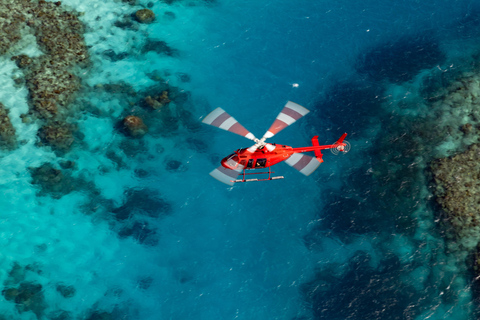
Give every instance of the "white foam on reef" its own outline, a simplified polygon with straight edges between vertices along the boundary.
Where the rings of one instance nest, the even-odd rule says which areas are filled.
[[[99,83],[106,83],[123,81],[139,89],[150,86],[155,83],[145,75],[156,70],[178,70],[182,68],[182,64],[179,59],[166,57],[152,52],[142,55],[141,48],[149,38],[168,41],[172,35],[171,28],[172,23],[163,26],[161,17],[155,24],[145,25],[133,21],[138,30],[117,27],[113,24],[143,7],[137,6],[131,6],[113,1],[108,1],[101,4],[93,2],[72,0],[61,2],[81,13],[80,20],[88,26],[84,36],[90,52],[95,63],[91,75],[86,81],[92,86]],[[128,58],[117,61],[111,61],[102,54],[107,50],[111,50],[116,54],[128,53]],[[156,4],[153,11],[160,17],[168,6],[164,4]],[[182,37],[186,36],[177,30],[176,33]],[[176,77],[169,80],[175,85]],[[160,30],[156,30],[156,25],[161,26]]]

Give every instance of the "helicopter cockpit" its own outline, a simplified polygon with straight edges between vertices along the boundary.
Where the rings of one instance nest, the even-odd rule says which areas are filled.
[[[239,163],[239,158],[237,153],[233,153],[231,154],[223,159],[222,159],[221,163],[223,167],[234,170],[235,169],[238,167]]]

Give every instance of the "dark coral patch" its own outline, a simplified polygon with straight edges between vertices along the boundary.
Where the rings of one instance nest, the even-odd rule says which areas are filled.
[[[44,195],[49,194],[56,198],[59,198],[66,194],[67,194],[74,190],[75,187],[71,178],[72,177],[66,176],[61,170],[54,168],[50,163],[46,163],[38,167],[34,168],[30,168],[32,179],[32,184],[36,185],[40,187],[40,194]]]
[[[377,81],[386,80],[396,83],[410,80],[422,70],[431,68],[444,62],[445,56],[441,50],[438,43],[432,35],[419,35],[404,38],[394,41],[390,41],[372,49],[361,57],[358,61],[357,66],[357,70],[361,73],[368,74],[372,79]]]
[[[382,107],[384,92],[384,88],[369,82],[362,78],[358,78],[345,82],[339,82],[333,85],[327,92],[322,99],[317,102],[318,109],[322,110],[320,115],[316,115],[317,111],[312,109],[313,116],[306,119],[312,126],[316,126],[317,117],[324,119],[326,123],[332,124],[328,129],[340,132],[345,132],[348,127],[350,137],[364,130],[369,130],[371,127],[372,118],[378,117],[382,118],[385,113]]]
[[[42,287],[39,283],[26,282],[22,282],[18,287],[14,287],[8,288],[3,290],[2,293],[6,300],[14,302],[19,313],[32,311],[36,315],[38,319],[41,319],[47,306],[44,297]]]
[[[141,221],[136,221],[129,225],[125,226],[118,232],[119,236],[123,238],[126,237],[131,237],[138,241],[141,244],[149,245],[153,246],[157,244],[158,240],[156,236],[156,231],[151,228],[147,222]]]
[[[11,149],[15,147],[17,143],[16,140],[16,132],[9,118],[8,113],[4,105],[0,103],[0,147],[8,149]]]
[[[173,48],[168,45],[165,41],[148,39],[147,41],[142,48],[142,53],[153,52],[155,52],[160,54],[164,54],[168,56],[177,56],[178,54],[178,50]]]
[[[168,214],[171,210],[170,204],[163,199],[160,195],[150,190],[146,190],[130,189],[125,192],[126,199],[123,205],[112,210],[117,220],[125,220],[130,218],[137,214],[155,218],[165,214]]]
[[[48,124],[40,128],[41,129],[37,132],[41,142],[46,145],[50,146],[57,150],[65,152],[69,150],[71,146],[74,141],[73,130],[72,126],[61,122],[55,121]]]
[[[416,305],[412,305],[412,301],[422,301],[423,294],[414,299],[415,293],[413,288],[402,283],[400,275],[409,270],[400,264],[399,259],[394,256],[382,260],[378,268],[371,268],[371,256],[359,250],[347,264],[345,274],[339,274],[343,268],[338,266],[317,273],[315,280],[305,285],[303,289],[308,301],[311,303],[315,319],[396,319],[412,319],[421,312]]]

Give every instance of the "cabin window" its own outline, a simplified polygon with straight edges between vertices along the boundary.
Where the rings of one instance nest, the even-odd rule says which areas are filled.
[[[267,159],[265,158],[261,159],[257,159],[255,167],[258,168],[264,168],[266,165]]]
[[[252,168],[253,164],[253,159],[249,159],[247,164],[247,168]]]

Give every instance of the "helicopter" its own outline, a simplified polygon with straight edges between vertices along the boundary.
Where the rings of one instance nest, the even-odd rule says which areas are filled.
[[[293,102],[288,101],[271,126],[261,139],[257,139],[251,132],[246,129],[236,120],[221,108],[217,108],[208,114],[201,122],[237,134],[255,142],[251,147],[239,149],[221,160],[221,165],[212,171],[210,175],[221,182],[232,186],[236,183],[241,182],[263,181],[283,179],[283,176],[272,176],[271,167],[283,161],[301,173],[307,176],[314,172],[323,161],[323,155],[321,150],[330,149],[333,154],[346,153],[351,149],[350,143],[345,140],[347,133],[343,134],[335,143],[328,145],[319,145],[318,135],[312,138],[312,146],[295,148],[281,144],[269,143],[265,141],[309,113],[309,110]],[[263,178],[246,178],[251,175],[263,175]],[[306,152],[313,152],[315,157],[305,155]],[[264,170],[260,172],[245,172],[256,169]],[[268,172],[263,169],[268,168]]]

